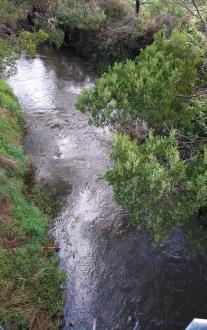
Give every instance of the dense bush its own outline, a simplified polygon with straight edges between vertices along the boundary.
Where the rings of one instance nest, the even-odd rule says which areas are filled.
[[[176,2],[173,0],[151,0],[143,3],[142,10],[142,14],[140,20],[144,25],[148,26],[153,25],[157,28],[162,28],[162,22],[168,30],[173,27],[178,26],[184,30],[189,28],[191,29],[193,28],[205,31],[206,33],[206,17],[205,12],[206,0],[177,0]]]
[[[153,235],[153,239],[157,242],[163,241],[171,232],[174,227],[178,225],[183,228],[187,237],[191,239],[191,245],[203,252],[207,252],[206,248],[207,236],[205,229],[206,220],[199,218],[198,211],[205,207],[207,202],[207,178],[206,145],[195,152],[191,162],[187,162],[181,158],[176,132],[172,131],[169,136],[165,137],[153,136],[152,132],[144,144],[138,145],[126,136],[119,135],[114,138],[114,149],[112,153],[112,158],[115,162],[113,169],[107,172],[106,177],[108,181],[112,184],[116,200],[123,206],[128,209],[134,223],[139,225],[143,224],[150,230]]]
[[[110,0],[106,1],[102,1],[101,3],[101,6],[104,10],[106,16],[108,20],[117,21],[121,20],[125,17],[127,17],[131,16],[134,11],[130,5],[130,1],[120,0]]]
[[[65,29],[73,29],[94,30],[98,29],[103,21],[105,20],[105,15],[102,9],[97,6],[93,7],[90,3],[86,3],[85,1],[81,0],[78,1],[74,0],[63,0],[56,9],[55,13],[59,26]]]
[[[189,112],[189,101],[176,95],[190,93],[192,89],[188,84],[197,84],[199,80],[198,69],[198,65],[200,61],[200,49],[192,47],[186,35],[174,30],[170,39],[166,39],[160,34],[157,35],[154,43],[143,50],[140,57],[135,61],[128,60],[126,63],[118,63],[106,73],[101,76],[97,81],[93,89],[89,91],[85,91],[77,103],[77,107],[81,110],[90,110],[95,124],[102,125],[117,121],[124,122],[134,120],[138,118],[146,120],[151,126],[159,130],[165,126],[184,127],[189,126],[196,114],[196,110]]]
[[[115,166],[106,174],[106,178],[113,187],[115,198],[121,205],[127,209],[134,223],[139,225],[143,224],[151,231],[154,241],[159,242],[165,239],[176,226],[181,227],[192,247],[203,253],[207,253],[206,213],[207,199],[207,163],[206,159],[207,149],[207,100],[205,96],[206,73],[204,51],[196,40],[184,33],[174,30],[168,39],[160,33],[156,36],[154,43],[143,50],[140,56],[134,61],[116,64],[99,78],[92,89],[84,91],[82,95],[77,102],[77,107],[83,111],[91,111],[91,121],[97,125],[109,125],[122,131],[132,132],[133,125],[143,120],[149,127],[154,129],[153,133],[145,134],[144,140],[134,140],[122,134],[115,137],[112,157]],[[130,134],[134,139],[138,137]],[[195,97],[198,92],[199,97]]]
[[[42,29],[48,33],[49,37],[49,43],[53,45],[57,48],[60,48],[64,43],[66,37],[70,39],[73,34],[77,36],[82,33],[86,33],[87,35],[96,30],[98,30],[106,18],[104,11],[101,7],[96,4],[82,0],[77,1],[73,0],[64,0],[57,3],[56,6],[48,7],[48,10],[44,12],[37,12],[34,14],[33,21],[36,29]]]
[[[0,33],[1,31],[1,25],[5,24],[9,24],[10,26],[15,27],[16,23],[22,19],[26,18],[27,13],[24,7],[22,6],[16,6],[15,2],[7,0],[1,0],[0,5]]]

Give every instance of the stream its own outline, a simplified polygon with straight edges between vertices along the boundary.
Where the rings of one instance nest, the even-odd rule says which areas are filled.
[[[111,135],[107,129],[96,128],[88,124],[88,117],[75,109],[74,103],[82,88],[89,88],[94,80],[94,75],[88,64],[69,50],[43,49],[34,59],[28,59],[24,54],[18,62],[17,73],[8,81],[18,98],[22,107],[26,112],[28,129],[24,142],[26,152],[33,162],[38,180],[51,197],[63,203],[61,210],[55,218],[51,234],[60,246],[59,256],[61,265],[66,274],[64,314],[65,318],[65,330],[166,330],[183,330],[194,317],[207,318],[207,266],[206,261],[196,257],[186,260],[182,253],[182,234],[176,230],[163,247],[152,247],[148,233],[143,229],[139,231],[131,225],[127,215],[114,201],[111,187],[103,180],[103,175],[110,166]]]

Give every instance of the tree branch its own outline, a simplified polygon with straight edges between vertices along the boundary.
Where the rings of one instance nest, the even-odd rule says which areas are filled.
[[[207,94],[207,88],[203,89],[202,87],[202,89],[196,88],[199,89],[200,91],[200,92],[192,94],[187,95],[181,94],[176,94],[177,97],[188,98],[186,99],[194,98],[198,97],[202,95]],[[197,87],[193,87],[195,88]]]
[[[198,7],[195,0],[192,0],[192,2],[200,19],[204,26],[206,34],[207,34],[207,24],[203,17],[202,16]]]

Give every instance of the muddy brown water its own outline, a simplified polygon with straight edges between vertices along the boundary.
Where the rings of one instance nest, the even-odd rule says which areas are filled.
[[[9,83],[13,89],[27,115],[27,134],[25,138],[25,149],[35,165],[37,178],[51,196],[58,200],[64,200],[64,206],[56,218],[52,234],[61,247],[59,254],[61,265],[67,276],[65,287],[65,330],[73,329],[78,330],[139,330],[183,330],[193,317],[207,318],[207,266],[204,260],[196,258],[187,261],[182,255],[182,239],[180,233],[175,232],[166,244],[159,248],[153,247],[150,243],[148,234],[143,230],[139,231],[131,225],[125,212],[114,202],[111,189],[103,179],[103,174],[111,165],[110,161],[111,137],[109,131],[89,126],[87,117],[74,109],[74,103],[82,88],[89,88],[94,80],[94,75],[86,63],[70,51],[44,50],[32,60],[23,56],[19,61],[16,75],[9,79]]]

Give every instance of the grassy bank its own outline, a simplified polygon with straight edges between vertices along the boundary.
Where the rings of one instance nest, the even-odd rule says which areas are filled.
[[[63,281],[63,276],[58,269],[58,264],[50,241],[48,237],[48,219],[43,213],[49,209],[47,201],[43,197],[38,187],[34,185],[31,172],[31,168],[21,146],[21,140],[24,129],[24,116],[20,109],[18,102],[5,82],[0,79],[0,324],[7,329],[58,329],[58,316],[61,310],[62,304],[62,294],[60,286]]]

